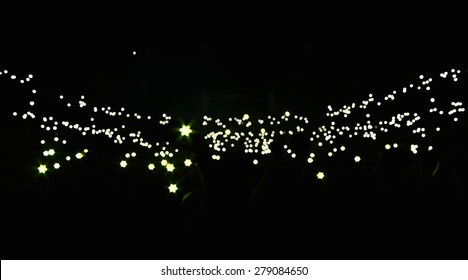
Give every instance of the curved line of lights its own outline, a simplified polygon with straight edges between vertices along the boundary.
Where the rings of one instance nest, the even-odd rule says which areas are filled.
[[[406,129],[413,137],[414,142],[406,146],[395,142],[385,143],[383,147],[387,150],[402,148],[416,154],[421,151],[431,152],[434,148],[430,140],[431,135],[441,132],[443,120],[448,119],[457,123],[459,114],[465,111],[462,102],[453,101],[448,104],[439,104],[431,93],[433,78],[420,75],[416,83],[412,83],[379,98],[371,94],[361,102],[344,105],[338,109],[328,106],[326,116],[331,121],[313,129],[307,117],[291,114],[288,110],[278,117],[254,118],[245,113],[240,117],[230,117],[223,120],[204,116],[202,126],[208,128],[208,132],[203,136],[212,152],[212,160],[220,160],[222,154],[232,151],[241,152],[249,156],[253,165],[258,165],[263,157],[272,153],[272,144],[280,137],[291,137],[295,135],[304,135],[309,138],[311,150],[307,151],[307,156],[299,156],[298,151],[294,151],[292,146],[287,144],[283,146],[286,155],[292,159],[301,159],[312,165],[318,158],[330,158],[346,150],[351,139],[375,140],[390,135],[393,131]],[[141,153],[152,158],[144,164],[151,172],[161,169],[167,173],[171,173],[180,168],[193,168],[193,154],[184,152],[176,148],[168,141],[153,141],[146,138],[145,133],[132,127],[132,121],[142,122],[146,121],[156,125],[167,126],[173,117],[164,114],[158,122],[151,116],[143,116],[137,113],[129,114],[125,108],[115,109],[108,107],[89,107],[83,94],[77,101],[68,100],[62,94],[57,97],[62,104],[70,112],[84,114],[88,122],[76,122],[51,115],[37,115],[33,110],[43,103],[37,90],[32,88],[28,111],[22,114],[15,111],[11,115],[25,119],[39,120],[39,127],[50,135],[41,140],[44,157],[53,159],[49,165],[41,164],[37,168],[38,172],[43,174],[50,170],[59,169],[64,161],[70,161],[73,157],[82,160],[89,151],[85,148],[66,153],[60,153],[55,149],[59,146],[61,151],[69,147],[72,139],[60,136],[62,131],[72,132],[83,137],[105,137],[117,145],[125,144],[134,148],[122,152],[119,164],[120,168],[128,168]],[[403,103],[408,96],[415,96],[421,100],[418,112],[402,111],[389,116],[387,110],[383,116],[371,114],[372,109],[383,112],[382,108],[398,100]],[[32,81],[33,75],[21,78],[7,70],[1,70],[0,77],[7,77],[24,85]],[[460,70],[453,69],[440,73],[436,79],[458,82]],[[426,126],[420,125],[426,112],[436,117],[439,122],[431,121]],[[178,129],[182,137],[189,137],[193,131],[189,125],[184,125]],[[105,125],[105,118],[120,119],[119,125],[110,127]],[[167,188],[170,193],[174,193],[179,189],[175,183],[170,183]],[[364,159],[362,154],[352,154],[352,160],[357,163]],[[326,178],[322,170],[316,174],[317,180]],[[358,115],[358,122],[354,115]]]

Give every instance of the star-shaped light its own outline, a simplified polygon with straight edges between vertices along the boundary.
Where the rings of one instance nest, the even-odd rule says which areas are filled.
[[[318,179],[322,180],[325,176],[326,175],[322,172],[318,172],[316,176],[317,176]]]
[[[175,168],[173,164],[168,163],[166,166],[166,168],[168,172],[173,172]]]
[[[189,159],[187,159],[184,161],[184,165],[188,167],[192,165],[192,161]]]
[[[155,165],[152,163],[148,165],[148,169],[150,170],[154,170],[155,169]]]
[[[47,170],[47,169],[46,165],[40,165],[38,168],[39,173],[40,173],[44,174]]]
[[[179,129],[179,132],[180,130],[182,136],[189,136],[189,135],[192,131],[190,127],[191,126],[186,125],[183,125],[182,128]]]
[[[127,162],[124,160],[123,159],[120,163],[120,165],[123,169],[124,168],[127,166]]]
[[[171,193],[175,193],[178,189],[177,185],[175,184],[171,184],[168,188]]]

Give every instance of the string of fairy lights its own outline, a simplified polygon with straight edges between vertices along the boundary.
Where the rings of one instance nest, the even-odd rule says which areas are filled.
[[[307,117],[285,111],[282,115],[257,118],[244,114],[223,119],[204,116],[202,122],[205,133],[203,137],[212,153],[211,158],[215,161],[221,160],[226,153],[243,154],[254,165],[259,165],[263,159],[273,153],[273,144],[280,139],[290,138],[300,135],[308,139],[309,147],[307,151],[295,150],[295,146],[287,142],[282,146],[285,154],[292,160],[303,160],[309,164],[313,164],[321,158],[331,158],[347,150],[354,140],[367,141],[375,141],[379,139],[397,139],[388,136],[404,131],[413,137],[410,144],[395,141],[382,144],[384,149],[405,149],[414,154],[424,151],[430,152],[435,148],[430,140],[433,135],[442,132],[444,121],[459,122],[459,114],[466,112],[462,102],[455,100],[445,105],[432,94],[432,85],[436,80],[441,83],[458,82],[461,70],[452,69],[441,73],[436,77],[419,76],[416,82],[406,85],[384,96],[370,95],[362,101],[335,108],[329,104],[325,115],[327,122],[321,126],[312,125]],[[126,147],[120,150],[120,161],[115,163],[116,167],[124,169],[132,165],[145,166],[149,171],[170,174],[180,169],[187,171],[197,165],[194,153],[178,150],[172,141],[155,141],[144,131],[135,128],[135,122],[146,122],[151,126],[165,127],[170,124],[173,117],[163,113],[159,118],[129,112],[124,106],[118,109],[108,106],[89,106],[84,94],[77,101],[62,94],[56,96],[59,105],[71,112],[78,113],[82,118],[78,120],[70,113],[69,118],[61,115],[53,115],[54,107],[45,116],[35,110],[42,101],[40,92],[30,86],[34,77],[31,73],[23,77],[6,69],[0,71],[0,78],[6,78],[25,86],[30,90],[30,100],[25,113],[13,112],[13,117],[34,121],[44,133],[40,143],[43,147],[42,156],[49,159],[50,164],[40,164],[36,169],[41,175],[51,170],[59,170],[63,164],[74,159],[81,160],[91,154],[86,145],[87,138],[94,137],[105,139],[114,145]],[[417,98],[420,106],[407,111],[399,111],[391,106],[396,102],[405,103],[409,97]],[[182,123],[177,129],[181,138],[189,138],[195,128]],[[178,184],[170,181],[166,189],[171,193],[179,192]],[[365,155],[357,153],[351,155],[350,160],[359,163]],[[318,180],[324,179],[326,175],[322,170],[315,174]],[[79,138],[82,148],[71,146]],[[430,121],[425,120],[427,111],[431,117]]]

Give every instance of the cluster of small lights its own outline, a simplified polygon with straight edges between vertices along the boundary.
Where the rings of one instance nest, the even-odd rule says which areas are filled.
[[[162,125],[166,125],[170,122],[171,118],[172,117],[166,114],[164,114],[162,115],[163,119],[158,122]]]
[[[290,112],[286,111],[281,117],[269,116],[265,119],[254,119],[248,114],[243,114],[242,117],[230,117],[225,124],[221,119],[214,119],[204,115],[202,126],[214,126],[213,130],[207,133],[204,138],[209,141],[209,147],[215,151],[212,157],[218,161],[220,157],[218,153],[226,152],[230,149],[235,149],[240,146],[244,153],[248,154],[264,156],[272,153],[271,146],[275,138],[284,135],[291,135],[304,133],[305,127],[309,122],[307,117],[295,115],[291,116]],[[297,154],[286,145],[284,147],[291,158],[296,158]],[[252,164],[257,165],[259,161],[256,157]]]
[[[264,118],[254,118],[247,114],[222,120],[204,116],[202,125],[208,127],[208,131],[204,137],[213,153],[211,156],[213,160],[221,160],[221,154],[233,150],[252,156],[252,165],[258,165],[261,157],[272,153],[272,144],[279,138],[290,138],[295,135],[305,135],[310,140],[311,150],[305,161],[313,164],[316,160],[316,154],[321,153],[327,157],[332,157],[347,150],[346,146],[351,138],[360,138],[373,141],[398,129],[411,128],[412,133],[419,137],[415,140],[427,139],[430,134],[441,130],[437,123],[431,122],[435,129],[430,129],[421,125],[424,116],[417,112],[399,112],[392,116],[377,117],[369,110],[382,107],[419,91],[431,92],[433,79],[420,75],[417,83],[410,84],[381,97],[371,94],[363,101],[343,106],[336,110],[329,104],[325,116],[332,119],[329,123],[311,129],[307,116],[293,115],[288,111],[279,116],[268,116]],[[77,102],[67,99],[63,94],[58,97],[67,110],[80,110],[89,117],[88,123],[77,123],[70,120],[62,120],[50,115],[39,117],[41,129],[53,133],[52,145],[65,145],[71,141],[60,136],[70,134],[61,132],[66,129],[85,137],[101,135],[118,145],[129,144],[134,147],[134,151],[125,151],[120,162],[120,168],[126,168],[131,160],[137,157],[136,151],[142,151],[145,156],[148,152],[161,159],[160,163],[169,173],[173,173],[178,165],[188,167],[192,166],[192,160],[183,156],[178,157],[179,150],[172,148],[169,142],[162,143],[148,140],[140,130],[132,130],[131,120],[152,122],[152,117],[128,113],[124,107],[118,110],[108,107],[94,107],[89,111],[83,94]],[[459,120],[456,115],[465,111],[462,102],[452,101],[449,106],[440,107],[435,97],[425,94],[420,97],[429,101],[421,103],[429,105],[428,112],[442,118],[448,116],[455,122]],[[30,82],[34,75],[29,74],[23,79],[4,70],[0,74],[20,83]],[[460,70],[453,69],[439,74],[442,79],[450,78],[456,83],[459,79]],[[292,159],[302,158],[292,145],[285,144],[283,148],[286,155]],[[118,126],[106,127],[99,124],[111,122],[99,121],[103,118],[121,118],[122,122]],[[422,144],[430,152],[434,147],[427,142],[408,145],[411,152],[417,154]],[[189,137],[193,131],[189,125],[183,125],[179,129],[181,137]],[[55,149],[51,147],[43,151],[43,156],[57,158]],[[164,114],[158,124],[163,126],[170,123],[172,117]],[[30,110],[20,116],[24,119],[35,119],[36,115]],[[400,144],[391,142],[384,145],[385,150],[397,149]],[[86,149],[74,154],[75,159],[82,159],[88,151]],[[149,162],[146,166],[151,172],[160,165]],[[39,173],[47,173],[47,165],[41,164],[38,168]],[[175,193],[178,189],[176,184],[171,184],[168,188],[171,193]],[[30,100],[28,104],[33,108],[38,107],[38,100]],[[359,114],[360,122],[350,120],[350,115]],[[354,160],[357,164],[362,160],[361,156],[353,154]],[[321,180],[326,176],[323,172],[318,172],[316,176]],[[62,166],[56,161],[53,166],[56,170]],[[67,161],[71,161],[73,154],[64,156]],[[31,89],[33,96],[38,97],[36,89]],[[46,140],[40,140],[42,145],[49,145]],[[15,111],[12,116],[19,117],[19,113]],[[175,158],[183,158],[180,162]]]
[[[212,126],[213,130],[206,134],[205,139],[209,140],[209,148],[214,149],[213,159],[219,159],[219,153],[226,152],[230,149],[239,149],[247,154],[266,155],[272,153],[270,146],[276,138],[303,133],[309,134],[311,143],[315,148],[315,152],[323,151],[328,157],[332,157],[337,153],[345,151],[347,139],[360,138],[375,140],[382,135],[390,134],[394,130],[412,127],[412,132],[420,138],[427,138],[430,132],[426,127],[421,126],[413,128],[418,123],[422,123],[423,117],[417,112],[402,112],[389,117],[378,120],[369,112],[372,108],[384,107],[387,102],[391,102],[422,90],[429,92],[433,88],[429,85],[435,80],[420,74],[418,83],[408,85],[399,90],[394,90],[382,98],[375,97],[370,93],[368,98],[359,103],[353,103],[336,110],[329,104],[326,116],[333,119],[329,124],[320,126],[315,130],[309,130],[307,117],[296,115],[292,117],[288,111],[278,118],[270,116],[265,120],[261,119],[252,119],[248,114],[244,114],[241,118],[235,117],[230,118],[226,121],[204,116],[203,126]],[[452,102],[447,110],[449,116],[466,111],[461,102]],[[346,125],[345,122],[351,114],[357,111],[363,115],[362,121]],[[434,97],[425,95],[420,98],[428,98],[431,108],[429,112],[437,112],[442,116],[444,111],[440,110],[433,106],[436,101]],[[284,145],[284,151],[294,160],[298,154],[289,145]],[[451,69],[450,74],[454,82],[458,81],[459,70]],[[399,143],[384,145],[387,150],[399,148]],[[314,162],[315,153],[311,153],[307,160],[308,164]],[[416,154],[418,145],[412,144],[409,150]],[[446,78],[449,72],[444,72],[439,76]],[[437,126],[433,131],[439,132],[441,127]],[[453,122],[459,121],[458,117],[452,117]],[[258,164],[258,159],[254,159],[253,164]],[[291,124],[292,119],[295,123]]]

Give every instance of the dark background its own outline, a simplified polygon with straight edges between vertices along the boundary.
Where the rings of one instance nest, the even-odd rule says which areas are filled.
[[[357,143],[354,149],[366,155],[367,164],[355,165],[339,157],[321,162],[313,166],[288,159],[281,149],[285,139],[275,142],[274,156],[263,161],[255,169],[243,155],[229,154],[219,162],[213,161],[201,134],[194,134],[191,142],[175,142],[194,153],[203,178],[195,171],[184,178],[196,191],[182,203],[182,197],[167,195],[167,178],[149,174],[144,168],[121,171],[115,164],[115,150],[98,141],[87,144],[101,152],[81,163],[64,168],[60,172],[38,177],[35,171],[42,133],[36,125],[11,117],[11,112],[27,104],[21,87],[2,77],[2,162],[5,166],[2,177],[2,259],[143,259],[255,258],[266,259],[443,259],[466,258],[463,238],[466,234],[466,122],[464,118],[435,141],[441,148],[432,154],[415,156],[407,152],[385,153],[380,144]],[[459,17],[418,12],[419,17],[380,13],[364,14],[329,12],[319,17],[320,11],[316,10],[301,21],[288,20],[280,15],[266,19],[255,13],[251,24],[242,17],[222,25],[216,20],[200,22],[197,18],[149,16],[133,14],[132,20],[110,12],[96,15],[62,13],[52,18],[38,13],[27,21],[19,19],[4,26],[2,30],[0,70],[35,75],[34,84],[50,100],[59,93],[77,97],[84,93],[89,101],[153,115],[168,113],[178,117],[169,126],[177,127],[180,121],[195,121],[194,128],[202,129],[200,118],[204,113],[201,94],[267,95],[274,91],[276,103],[274,113],[291,112],[305,115],[318,124],[324,123],[325,106],[348,104],[366,98],[369,92],[382,95],[422,74],[434,75],[452,68],[463,69],[459,87],[439,88],[440,99],[449,100],[456,92],[458,100],[466,100],[466,49]],[[328,178],[322,182],[315,179],[316,170],[325,170]],[[265,106],[252,113],[261,115],[269,113]],[[155,139],[174,136],[168,128],[165,135],[155,135]],[[304,148],[303,139],[295,139],[297,148]],[[441,166],[436,176],[430,176],[439,161]],[[379,152],[383,155],[377,166]]]

